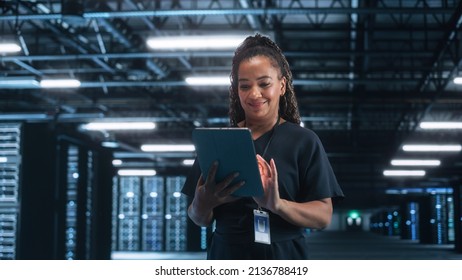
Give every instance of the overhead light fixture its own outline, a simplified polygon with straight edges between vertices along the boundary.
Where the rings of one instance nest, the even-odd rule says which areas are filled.
[[[197,85],[208,86],[225,85],[229,86],[230,85],[230,81],[229,77],[223,76],[198,76],[196,77],[189,77],[185,78],[185,82],[189,85]]]
[[[155,123],[151,122],[92,122],[82,125],[81,124],[81,129],[86,130],[93,131],[116,130],[151,130],[155,128],[156,127]]]
[[[462,77],[458,77],[454,78],[453,82],[456,84],[462,84]]]
[[[426,172],[423,170],[384,170],[383,173],[384,176],[411,176],[420,177],[425,176]]]
[[[5,163],[9,160],[8,159],[7,157],[0,157],[0,163]]]
[[[118,170],[118,175],[121,176],[154,176],[156,175],[156,171],[153,169],[122,169]]]
[[[402,149],[407,152],[458,152],[462,150],[462,146],[460,145],[403,145]]]
[[[118,148],[120,146],[118,142],[116,141],[104,141],[100,144],[104,147],[109,148]]]
[[[6,89],[5,88],[11,89],[24,88],[39,88],[40,86],[39,82],[34,78],[32,77],[6,77],[4,78],[0,78],[0,88]]]
[[[118,159],[114,159],[113,161],[112,159],[112,163],[114,166],[118,166],[122,165],[123,161],[122,163],[122,160]]]
[[[462,129],[462,122],[421,122],[419,126],[420,128],[425,129]]]
[[[151,48],[157,50],[162,50],[195,49],[193,50],[202,49],[235,49],[245,38],[245,36],[239,35],[206,35],[202,36],[198,35],[196,36],[179,36],[157,37],[152,37],[147,40],[147,45]]]
[[[182,164],[186,166],[190,166],[194,164],[195,160],[193,159],[184,159],[182,162]]]
[[[21,51],[22,49],[18,44],[14,43],[0,43],[0,53],[13,53]]]
[[[441,162],[440,160],[412,160],[400,159],[396,159],[391,161],[391,165],[396,166],[438,166],[442,163]]]
[[[79,80],[73,79],[44,79],[40,81],[40,86],[43,88],[75,88],[80,87],[81,83]]]
[[[195,146],[191,144],[146,144],[141,146],[141,150],[147,152],[191,152],[195,151]]]

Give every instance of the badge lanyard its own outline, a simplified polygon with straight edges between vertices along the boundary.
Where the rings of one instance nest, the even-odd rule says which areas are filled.
[[[276,128],[279,124],[280,120],[280,116],[278,114],[278,118],[276,122],[272,128],[271,130],[271,134],[270,138],[265,146],[264,150],[262,154],[263,159],[264,158],[268,149],[269,146],[274,136],[274,132]]]
[[[267,244],[271,244],[270,228],[270,224],[269,213],[263,210],[259,207],[258,209],[253,209],[254,215],[254,226],[255,242],[260,243]],[[278,118],[272,129],[270,138],[265,146],[262,156],[263,159],[265,155],[274,136],[274,132],[280,121],[280,117],[278,114]]]

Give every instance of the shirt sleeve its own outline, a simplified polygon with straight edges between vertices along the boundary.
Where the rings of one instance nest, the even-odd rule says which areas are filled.
[[[312,138],[302,155],[301,171],[302,172],[301,183],[300,181],[302,191],[301,194],[301,200],[305,201],[309,201],[327,198],[340,198],[344,197],[343,191],[339,185],[323,146],[318,136],[312,131]]]

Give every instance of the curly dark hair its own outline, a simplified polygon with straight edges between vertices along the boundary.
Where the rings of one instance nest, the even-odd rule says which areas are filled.
[[[264,56],[270,59],[272,65],[280,70],[280,79],[285,76],[286,80],[286,93],[280,97],[279,110],[280,117],[290,122],[300,124],[300,116],[293,86],[293,77],[287,61],[280,48],[270,38],[256,33],[256,35],[247,37],[235,51],[232,63],[232,71],[230,75],[231,84],[229,88],[229,97],[230,101],[229,108],[229,116],[231,126],[236,126],[241,121],[245,119],[245,113],[240,103],[238,92],[238,70],[241,62],[256,56]]]

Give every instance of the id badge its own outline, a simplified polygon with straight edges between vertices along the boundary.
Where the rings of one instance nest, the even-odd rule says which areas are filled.
[[[269,216],[268,212],[263,211],[255,209],[254,212],[254,224],[255,242],[266,244],[271,244],[270,231]]]

